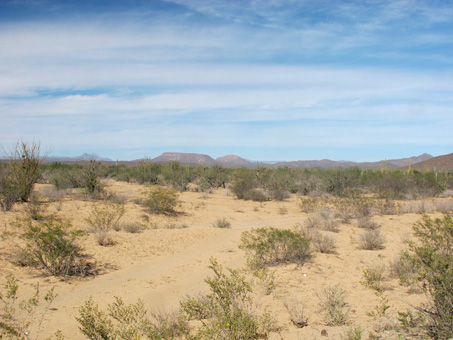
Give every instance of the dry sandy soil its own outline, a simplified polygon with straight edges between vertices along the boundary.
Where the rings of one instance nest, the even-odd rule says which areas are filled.
[[[127,303],[134,303],[141,298],[150,310],[177,308],[180,300],[187,295],[208,291],[204,279],[212,274],[208,268],[210,257],[214,257],[227,268],[245,268],[246,260],[244,252],[238,248],[242,232],[259,227],[293,228],[295,224],[304,222],[309,215],[300,211],[297,204],[298,197],[294,196],[282,202],[259,203],[235,199],[227,189],[219,189],[208,195],[195,192],[183,192],[180,197],[182,204],[179,209],[182,213],[174,217],[152,215],[134,201],[141,197],[144,187],[137,184],[107,181],[108,190],[126,199],[126,212],[121,222],[144,222],[144,215],[149,216],[149,222],[159,228],[145,230],[134,234],[123,231],[113,232],[111,236],[116,244],[104,248],[97,244],[94,235],[90,234],[83,241],[82,245],[85,251],[97,265],[100,274],[93,277],[61,279],[47,276],[37,269],[15,266],[9,259],[15,246],[24,241],[12,236],[0,236],[0,281],[4,283],[6,275],[13,274],[20,283],[19,296],[29,297],[38,281],[43,292],[54,286],[58,295],[43,323],[40,338],[45,338],[59,328],[67,339],[84,339],[75,319],[79,309],[90,296],[103,308],[114,301],[115,296],[122,297]],[[426,301],[423,292],[399,285],[398,280],[388,278],[384,281],[385,295],[390,306],[383,320],[369,315],[380,301],[372,290],[361,284],[363,269],[372,264],[383,264],[387,266],[406,246],[405,240],[410,238],[413,224],[420,219],[421,215],[412,213],[399,215],[375,215],[372,220],[382,225],[381,230],[387,241],[383,250],[360,250],[357,243],[364,230],[357,227],[356,222],[340,225],[339,233],[323,232],[335,237],[337,254],[314,253],[313,259],[303,265],[288,264],[274,267],[277,287],[271,295],[263,298],[261,307],[270,310],[280,330],[271,334],[270,339],[340,339],[342,334],[351,327],[361,326],[366,339],[369,331],[378,330],[387,339],[397,338],[392,329],[397,321],[397,312]],[[346,306],[349,310],[348,325],[333,327],[325,325],[319,309],[319,295],[322,289],[334,285],[339,285],[347,291]],[[75,228],[87,229],[86,219],[94,202],[73,193],[65,196],[60,203],[54,202],[48,203],[48,212],[71,221]],[[23,205],[17,204],[11,212],[0,212],[0,233],[17,231],[10,223],[23,213]],[[302,328],[294,327],[284,303],[303,307],[309,326]],[[231,229],[221,229],[211,226],[219,218],[227,218],[231,223]],[[189,226],[182,229],[165,229],[170,224]],[[35,190],[41,190],[47,185],[37,185]],[[327,336],[321,334],[325,329]]]

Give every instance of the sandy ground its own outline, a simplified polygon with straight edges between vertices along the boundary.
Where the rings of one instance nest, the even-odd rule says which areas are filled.
[[[219,189],[208,195],[195,192],[183,192],[180,197],[182,204],[179,209],[182,213],[174,217],[152,215],[135,202],[141,197],[144,187],[137,184],[108,181],[107,189],[125,199],[126,212],[121,222],[144,222],[147,217],[150,225],[158,228],[132,234],[124,231],[112,232],[111,236],[116,244],[106,247],[99,246],[91,233],[81,242],[85,251],[97,265],[100,274],[94,277],[61,279],[47,276],[37,269],[16,266],[9,260],[14,247],[24,241],[8,234],[17,231],[10,223],[22,214],[23,206],[18,203],[11,212],[0,212],[0,269],[0,281],[4,282],[7,275],[13,274],[20,283],[19,296],[29,297],[38,281],[43,292],[54,286],[58,295],[44,320],[39,338],[43,339],[60,329],[67,339],[83,339],[75,318],[78,314],[78,309],[90,296],[103,308],[114,301],[115,296],[121,297],[130,304],[141,298],[150,310],[178,308],[180,300],[187,295],[208,291],[204,279],[211,275],[208,265],[211,256],[227,267],[244,269],[246,262],[244,254],[238,247],[242,231],[268,226],[280,228],[292,228],[297,223],[303,223],[309,215],[301,212],[297,205],[298,196],[294,196],[283,202],[273,202],[259,203],[235,199],[227,189]],[[373,220],[382,225],[381,232],[387,239],[384,249],[375,251],[358,249],[357,240],[364,231],[356,226],[354,221],[350,224],[341,224],[339,233],[323,232],[336,238],[337,254],[315,253],[312,259],[302,266],[291,264],[274,267],[277,287],[271,295],[262,299],[262,306],[271,312],[280,330],[270,335],[270,339],[340,339],[342,334],[350,327],[362,327],[366,339],[369,331],[379,330],[384,339],[397,339],[393,329],[397,319],[397,312],[409,308],[409,304],[420,305],[426,300],[424,294],[400,285],[396,279],[384,280],[385,294],[390,306],[383,318],[376,318],[369,315],[380,301],[372,290],[361,284],[363,269],[372,264],[383,264],[387,266],[406,246],[405,241],[410,237],[413,224],[422,217],[418,214],[391,215],[374,215]],[[349,293],[346,300],[349,311],[348,325],[332,327],[324,324],[319,307],[319,295],[323,287],[339,285]],[[65,196],[60,203],[54,202],[48,203],[48,212],[71,221],[75,228],[87,229],[86,219],[94,202],[73,193]],[[308,327],[296,328],[291,321],[285,303],[303,308],[308,321]],[[227,218],[231,223],[231,229],[221,229],[211,226],[219,218]],[[188,226],[182,229],[164,229],[171,224]],[[47,185],[37,185],[36,190],[41,190]],[[321,334],[325,329],[327,336]]]

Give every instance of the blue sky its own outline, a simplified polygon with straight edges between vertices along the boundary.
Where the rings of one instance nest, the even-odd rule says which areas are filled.
[[[94,152],[106,157],[127,160],[156,156],[165,151],[205,153],[215,157],[231,154],[254,160],[291,160],[322,159],[368,161],[407,157],[427,152],[435,156],[453,152],[453,1],[417,1],[239,0],[131,0],[127,1],[1,0],[0,5],[0,143],[6,150],[19,139],[37,140],[54,155],[76,156],[86,152]]]

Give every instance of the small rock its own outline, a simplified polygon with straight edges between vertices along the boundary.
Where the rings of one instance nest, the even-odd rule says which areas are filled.
[[[323,329],[321,332],[321,335],[324,336],[328,336],[328,334],[327,330]]]

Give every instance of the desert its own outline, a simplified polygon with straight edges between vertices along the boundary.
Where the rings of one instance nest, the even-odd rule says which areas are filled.
[[[453,207],[451,172],[438,172],[432,185],[425,184],[434,171],[376,169],[363,171],[356,168],[320,170],[269,168],[248,169],[182,165],[175,160],[159,166],[146,160],[134,167],[108,165],[92,160],[70,165],[45,163],[27,202],[15,202],[8,211],[0,211],[1,238],[2,336],[29,339],[46,339],[58,332],[66,339],[103,339],[100,325],[93,321],[97,311],[106,317],[112,305],[121,301],[120,307],[141,306],[151,324],[161,331],[154,338],[228,339],[383,339],[420,338],[428,334],[422,323],[412,322],[408,328],[402,321],[402,313],[425,314],[433,310],[433,297],[426,288],[430,281],[405,266],[417,266],[401,262],[403,252],[411,254],[420,240],[415,234],[414,226],[438,220],[451,227],[450,215]],[[71,231],[80,230],[84,234],[74,239],[79,248],[78,264],[63,272],[53,274],[41,264],[23,254],[36,255],[36,238],[24,236],[35,226],[59,225],[59,221]],[[226,318],[237,321],[241,317],[217,312],[201,316],[194,312],[193,305],[206,306],[209,295],[215,303],[227,303],[228,313],[236,307],[244,312],[243,318],[258,326],[252,331],[243,324],[220,323]],[[130,319],[128,324],[112,318],[108,338],[152,338]],[[14,317],[7,319],[7,280],[13,277],[18,286]],[[78,188],[65,188],[64,181],[81,174],[94,176],[94,190],[90,193],[82,181]],[[34,296],[38,284],[41,302],[32,308],[33,318],[27,319],[27,313],[18,303]],[[214,287],[233,288],[232,296],[213,298]],[[165,333],[162,329],[183,327],[178,322],[183,322],[186,333]],[[371,185],[362,179],[366,176],[388,179]],[[55,296],[48,306],[44,300],[45,293],[52,289]],[[414,187],[400,186],[390,181],[394,176]],[[235,301],[234,289],[246,292],[242,301]],[[8,333],[8,324],[22,334]],[[92,320],[92,333],[88,332],[87,320]],[[2,173],[6,175],[9,165],[5,162]],[[413,181],[416,176],[422,176],[425,182]],[[336,191],[325,183],[335,183]],[[51,255],[43,255],[46,262]],[[83,313],[89,313],[83,322]]]

